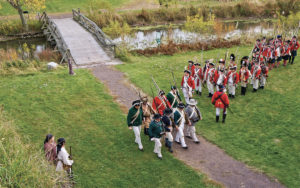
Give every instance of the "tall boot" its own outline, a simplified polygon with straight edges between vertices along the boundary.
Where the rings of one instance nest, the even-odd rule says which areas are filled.
[[[295,64],[294,63],[295,56],[292,56],[292,59],[291,64]]]
[[[244,87],[241,87],[241,95],[244,95]]]
[[[216,116],[216,122],[219,122],[219,116]]]
[[[246,94],[247,88],[248,87],[244,87],[244,96]]]
[[[199,93],[197,89],[196,92],[197,95]]]
[[[225,123],[226,115],[227,114],[223,114],[223,118],[222,123]]]
[[[233,95],[229,94],[229,98],[233,97],[231,96]]]
[[[145,135],[149,135],[148,130],[149,129],[145,127],[144,129],[144,133]]]

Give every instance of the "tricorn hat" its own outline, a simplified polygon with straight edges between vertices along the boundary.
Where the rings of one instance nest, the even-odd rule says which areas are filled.
[[[171,90],[176,90],[178,88],[175,86],[171,86]]]
[[[154,114],[154,117],[152,118],[156,119],[160,119],[161,117],[162,116],[158,113]]]
[[[185,105],[183,103],[179,103],[177,107],[180,108],[185,108]]]
[[[191,74],[192,73],[188,70],[186,70],[183,72]]]
[[[214,66],[216,65],[212,62],[211,62],[208,64]]]
[[[231,54],[230,57],[231,60],[235,61],[235,55],[233,54]]]
[[[165,95],[165,93],[162,89],[160,92],[159,90],[159,95]]]
[[[140,105],[141,101],[140,100],[136,100],[132,102],[132,106],[135,106]]]
[[[234,66],[229,68],[232,70],[233,69],[237,69],[237,66]]]
[[[173,110],[172,112],[172,109],[168,108],[166,108],[163,112],[164,115],[168,115],[172,114]]]
[[[187,103],[190,105],[194,105],[192,106],[197,105],[197,101],[194,99],[189,99],[191,100]]]
[[[189,60],[188,63],[190,63],[194,64],[195,63],[191,60]]]
[[[193,65],[197,66],[200,66],[200,63],[196,63]]]
[[[224,64],[225,62],[225,60],[224,59],[220,59],[219,62],[220,63]]]

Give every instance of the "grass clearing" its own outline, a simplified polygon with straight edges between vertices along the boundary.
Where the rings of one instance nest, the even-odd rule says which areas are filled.
[[[88,70],[76,70],[77,76],[69,76],[66,69],[53,72],[39,73],[16,76],[11,76],[1,77],[0,82],[0,101],[9,117],[14,119],[16,124],[17,130],[20,134],[28,136],[33,146],[32,150],[40,150],[43,146],[43,139],[47,133],[52,133],[56,138],[63,137],[66,139],[67,149],[72,145],[72,154],[75,162],[73,167],[76,175],[77,187],[183,187],[188,181],[189,187],[215,187],[214,184],[207,183],[208,181],[204,176],[197,172],[186,166],[164,150],[163,155],[164,159],[161,161],[157,159],[152,151],[154,144],[148,140],[145,136],[142,136],[145,152],[138,151],[137,147],[134,143],[134,136],[132,132],[128,130],[126,123],[126,115],[122,113],[118,105],[114,102],[112,97],[106,93],[104,86],[96,80]]]
[[[275,176],[281,182],[289,187],[299,187],[300,167],[300,130],[299,126],[300,122],[299,116],[300,102],[299,94],[300,86],[300,79],[299,75],[300,61],[298,56],[295,65],[272,70],[264,91],[253,94],[250,86],[245,97],[240,96],[240,86],[237,91],[237,98],[230,101],[234,114],[228,113],[227,121],[225,125],[215,123],[215,110],[209,99],[205,96],[209,95],[205,87],[201,97],[196,97],[198,104],[203,116],[203,121],[197,125],[198,134],[200,134],[223,149],[230,155],[237,159],[266,173],[270,176]],[[196,55],[200,60],[201,52],[188,52],[170,56],[164,55],[147,57],[141,56],[132,56],[131,61],[125,64],[117,66],[119,70],[123,71],[134,84],[150,95],[151,74],[155,78],[160,87],[169,93],[170,88],[170,82],[172,78],[170,67],[173,68],[178,87],[180,83],[184,68],[187,64],[187,61],[193,59]],[[217,49],[203,52],[204,59],[214,58],[219,57],[224,58],[227,49]],[[245,55],[249,54],[251,47],[239,47],[238,53],[240,58]],[[229,54],[236,52],[236,47],[229,49]]]

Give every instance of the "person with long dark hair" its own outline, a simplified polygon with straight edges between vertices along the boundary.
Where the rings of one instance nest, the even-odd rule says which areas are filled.
[[[70,173],[71,167],[73,163],[73,161],[68,153],[65,148],[65,144],[66,142],[64,138],[59,138],[57,141],[57,157],[58,161],[56,169],[56,171],[61,171],[65,170]]]
[[[55,137],[51,134],[47,134],[44,142],[44,146],[45,156],[48,161],[54,164],[56,164],[57,159],[56,144],[54,140],[55,140]]]

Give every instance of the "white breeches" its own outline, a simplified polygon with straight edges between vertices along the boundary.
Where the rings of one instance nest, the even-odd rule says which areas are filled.
[[[225,113],[223,108],[216,108],[216,116],[220,116],[221,109],[222,111],[223,109],[223,114],[227,114],[227,111],[225,111]]]
[[[202,83],[200,79],[198,78],[196,78],[195,81],[196,86],[195,89],[197,91],[202,92]],[[197,84],[199,80],[199,85],[197,85]]]
[[[139,126],[133,126],[132,125],[135,136],[135,143],[137,143],[139,147],[139,149],[143,149],[143,145],[142,144],[140,135],[141,129],[141,125]]]
[[[172,129],[171,132],[166,132],[166,134],[165,138],[169,139],[168,140],[168,141],[173,142],[173,140]]]
[[[190,126],[187,126],[187,136],[191,136],[193,140],[194,141],[198,141],[198,139],[196,135],[196,129],[194,125]]]
[[[228,87],[229,94],[234,95],[235,95],[235,92],[236,88],[235,84],[231,83],[230,84],[229,82]]]
[[[191,90],[190,92],[188,88],[182,88],[182,90],[186,103],[189,103],[190,96],[192,92]]]
[[[258,85],[259,81],[258,79],[252,79],[253,87],[254,89],[258,89]]]
[[[210,84],[210,81],[207,81],[207,85],[208,91],[209,93],[214,94],[214,86],[211,82]]]
[[[154,143],[155,142],[154,149],[154,153],[155,153],[159,156],[157,157],[162,157],[161,150],[162,145],[161,142],[160,138],[153,138]]]
[[[186,147],[185,139],[184,138],[184,134],[183,129],[184,131],[184,125],[180,125],[179,128],[178,132],[177,130],[175,141],[178,142],[180,142],[182,147]]]
[[[266,77],[262,76],[260,80],[260,86],[265,86],[266,81]]]
[[[247,87],[247,83],[243,81],[241,81],[241,87]]]

